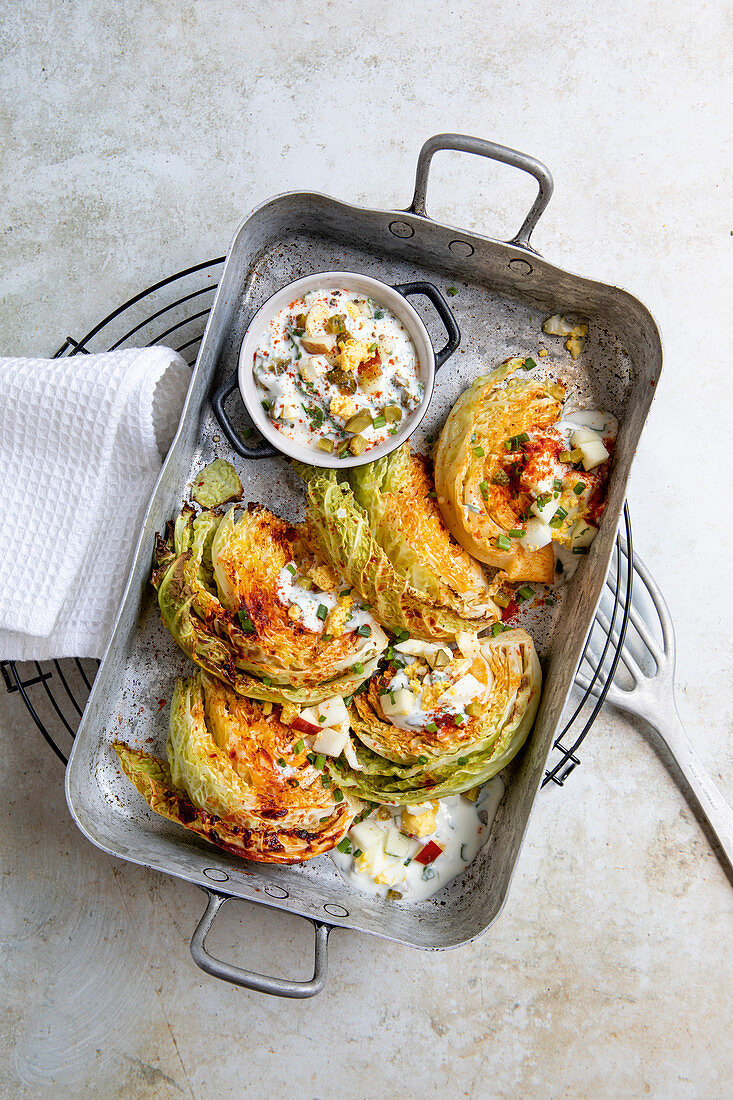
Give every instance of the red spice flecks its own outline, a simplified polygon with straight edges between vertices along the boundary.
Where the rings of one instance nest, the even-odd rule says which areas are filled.
[[[161,698],[157,700],[157,701],[159,712],[166,704],[167,700],[165,698]]]
[[[514,598],[512,598],[506,608],[502,609],[502,621],[506,622],[517,614],[519,610],[519,606]]]

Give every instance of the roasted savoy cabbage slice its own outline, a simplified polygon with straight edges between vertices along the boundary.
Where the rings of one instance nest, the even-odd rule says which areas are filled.
[[[384,714],[391,687],[396,683],[394,666],[372,679],[366,692],[356,695],[349,709],[358,769],[340,757],[331,768],[343,789],[367,801],[409,804],[460,793],[487,782],[511,761],[525,742],[533,723],[541,693],[541,670],[533,642],[526,632],[517,628],[483,640],[472,639],[473,651],[460,640],[469,656],[467,672],[479,678],[484,689],[481,704],[468,707],[474,713],[440,714],[433,720],[410,726],[409,719],[397,725]],[[414,665],[396,674],[409,683]],[[424,683],[431,684],[436,679],[433,671]],[[422,706],[430,688],[423,687]]]
[[[490,624],[500,619],[500,613],[492,598],[492,591],[482,568],[452,537],[442,517],[433,489],[432,464],[426,457],[411,452],[406,443],[386,457],[350,471],[349,478],[356,502],[366,514],[374,537],[398,573],[406,579],[412,588],[467,620]]]
[[[240,696],[212,678],[198,672],[189,679],[178,681],[173,695],[167,744],[167,762],[117,741],[114,746],[125,774],[155,812],[185,827],[231,853],[251,860],[273,863],[298,863],[331,849],[345,835],[362,805],[330,782],[324,783],[324,773],[310,763],[300,735],[281,722],[277,708],[267,715],[260,703]]]
[[[354,597],[333,594],[341,582],[308,548],[299,529],[261,507],[251,506],[237,519],[234,507],[224,514],[184,508],[167,539],[157,539],[157,566],[152,577],[164,623],[181,649],[203,669],[232,687],[238,693],[263,700],[309,705],[335,695],[348,696],[371,674],[388,642],[383,630],[366,612],[354,617],[358,604]],[[342,620],[329,632],[328,606],[338,605]],[[296,602],[289,601],[286,594],[318,609],[318,615],[305,614]],[[283,599],[283,576],[289,585]],[[355,621],[353,629],[348,623],[349,613]]]
[[[358,503],[349,484],[334,471],[296,463],[295,468],[305,482],[307,501],[305,531],[311,545],[366,600],[380,624],[396,634],[406,631],[413,637],[429,639],[451,639],[461,632],[479,630],[488,620],[468,618],[442,602],[443,594],[436,574],[429,569],[434,595],[413,586],[407,574],[410,570],[412,550],[405,539],[401,540],[403,557],[396,566],[373,532],[368,514]],[[494,618],[498,617],[489,600],[487,614]]]

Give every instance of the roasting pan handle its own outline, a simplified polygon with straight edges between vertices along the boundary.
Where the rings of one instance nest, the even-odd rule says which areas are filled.
[[[299,999],[309,998],[319,993],[324,987],[327,975],[327,946],[331,925],[313,920],[315,935],[315,956],[313,977],[307,981],[299,981],[260,974],[225,962],[210,954],[205,945],[205,941],[218,912],[231,897],[203,888],[209,897],[207,907],[191,939],[190,950],[195,963],[206,973],[235,985],[271,995]]]
[[[538,181],[539,191],[534,203],[518,232],[508,243],[534,251],[530,245],[530,236],[552,195],[554,184],[551,174],[544,164],[530,156],[488,140],[460,134],[442,133],[429,138],[423,145],[418,158],[414,196],[409,211],[426,218],[426,194],[431,160],[435,153],[442,150],[452,150],[471,153],[504,163],[527,172]]]
[[[235,371],[214,393],[211,398],[212,407],[217,420],[228,441],[241,457],[252,459],[258,459],[276,456],[280,453],[271,445],[263,440],[260,444],[253,446],[248,445],[237,431],[225,409],[225,403],[234,390],[238,388],[238,371]]]

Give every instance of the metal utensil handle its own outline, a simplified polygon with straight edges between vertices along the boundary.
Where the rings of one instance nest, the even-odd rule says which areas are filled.
[[[405,297],[412,295],[424,295],[432,302],[444,325],[448,338],[447,342],[443,348],[435,353],[435,370],[439,369],[458,347],[461,339],[461,334],[454,315],[447,302],[437,287],[430,283],[421,281],[393,285],[393,288]]]
[[[247,970],[225,962],[210,954],[206,948],[205,941],[218,912],[231,897],[206,889],[208,900],[207,907],[191,939],[190,950],[195,963],[206,973],[235,985],[271,995],[299,999],[309,998],[319,993],[324,987],[327,975],[327,944],[331,926],[317,921],[313,921],[315,932],[315,956],[313,977],[307,981],[298,981],[270,976]]]
[[[668,748],[686,779],[703,813],[717,837],[729,864],[733,869],[733,808],[729,805],[716,785],[689,737],[680,719],[675,706],[662,719],[658,712],[653,715],[646,710],[643,717],[657,732]]]
[[[539,188],[535,201],[518,232],[508,243],[530,249],[530,236],[550,200],[554,186],[553,178],[547,167],[535,158],[491,141],[465,135],[446,133],[430,137],[422,147],[417,161],[415,192],[409,211],[427,218],[425,202],[431,160],[435,153],[442,150],[452,150],[471,153],[504,163],[527,172],[537,180]]]
[[[238,371],[235,371],[214,393],[211,398],[212,407],[217,420],[228,441],[242,457],[250,459],[258,459],[276,456],[279,452],[271,445],[264,441],[255,446],[249,446],[237,431],[227,413],[225,407],[225,403],[234,390],[238,388]]]

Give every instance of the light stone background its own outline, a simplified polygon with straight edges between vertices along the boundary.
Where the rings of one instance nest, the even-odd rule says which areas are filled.
[[[284,189],[316,189],[369,206],[407,205],[419,145],[431,133],[453,130],[488,137],[537,155],[553,170],[557,191],[533,241],[545,255],[572,270],[627,287],[653,310],[666,343],[666,368],[628,491],[636,541],[668,598],[678,628],[678,708],[705,761],[729,798],[733,798],[731,743],[730,419],[731,389],[730,25],[724,3],[564,2],[324,2],[45,0],[15,4],[1,3],[2,354],[50,354],[67,333],[80,334],[115,304],[167,273],[224,251],[237,222],[258,202]],[[486,938],[453,953],[427,955],[346,932],[332,935],[328,989],[313,1002],[291,1003],[238,991],[197,972],[187,946],[204,901],[199,890],[101,855],[73,828],[65,808],[60,767],[14,697],[0,696],[3,864],[1,1090],[3,1097],[511,1097],[731,1098],[731,889],[720,863],[670,774],[634,724],[609,711],[598,722],[566,787],[541,792],[505,912]],[[435,163],[428,209],[445,220],[505,237],[513,233],[533,195],[533,184],[509,169],[445,153]],[[225,914],[211,944],[228,958],[291,974],[305,971],[312,947],[306,922],[240,905]]]

